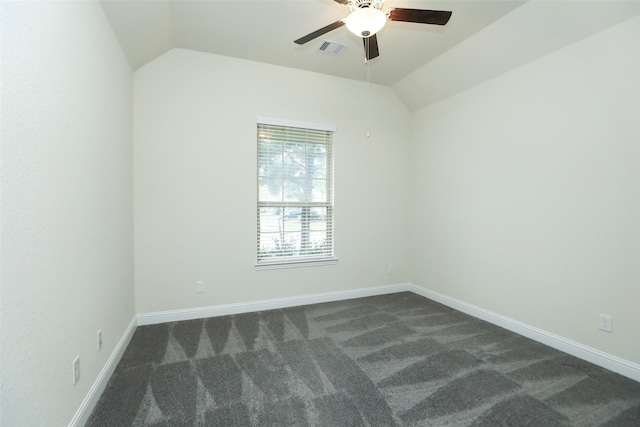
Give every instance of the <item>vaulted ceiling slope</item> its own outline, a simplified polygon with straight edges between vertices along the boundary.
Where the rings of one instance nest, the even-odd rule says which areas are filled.
[[[132,67],[137,69],[173,48],[183,48],[267,63],[363,81],[368,79],[373,83],[391,87],[410,110],[415,110],[452,95],[636,15],[640,13],[640,2],[633,0],[578,0],[560,1],[538,0],[523,1],[515,0],[439,0],[435,1],[387,0],[383,8],[396,7],[453,11],[452,18],[445,27],[391,21],[377,34],[381,56],[364,65],[363,41],[342,27],[302,46],[292,42],[298,38],[348,15],[348,7],[331,0],[157,0],[151,1],[129,0],[101,0],[102,7]],[[348,47],[338,56],[317,52],[317,48],[326,40],[344,44]]]

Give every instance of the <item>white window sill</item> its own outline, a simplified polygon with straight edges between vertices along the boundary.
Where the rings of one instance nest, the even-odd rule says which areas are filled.
[[[270,262],[261,262],[255,264],[255,270],[257,271],[279,269],[283,269],[307,267],[311,267],[333,265],[337,264],[338,260],[337,258],[321,258],[319,259],[313,259],[295,260],[289,261],[285,260],[281,260]]]

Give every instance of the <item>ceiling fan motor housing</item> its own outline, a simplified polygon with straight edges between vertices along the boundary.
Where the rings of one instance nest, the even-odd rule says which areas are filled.
[[[375,8],[381,11],[384,0],[351,0],[348,2],[348,6],[351,12],[352,12],[358,9],[367,8]]]

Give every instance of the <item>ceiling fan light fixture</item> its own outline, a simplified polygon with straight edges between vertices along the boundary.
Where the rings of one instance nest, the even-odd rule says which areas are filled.
[[[384,12],[376,8],[368,7],[354,10],[345,20],[345,24],[350,31],[359,37],[366,38],[372,36],[382,29],[386,22],[387,18]]]

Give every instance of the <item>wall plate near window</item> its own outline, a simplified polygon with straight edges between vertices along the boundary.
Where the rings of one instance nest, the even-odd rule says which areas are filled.
[[[333,137],[336,127],[332,126],[258,118],[257,131],[258,156],[257,211],[257,258],[256,269],[285,268],[335,264],[333,224],[334,220],[333,201]]]

